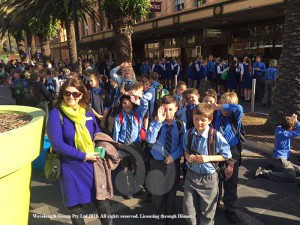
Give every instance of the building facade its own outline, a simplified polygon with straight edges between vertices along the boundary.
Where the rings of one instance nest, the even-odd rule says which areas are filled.
[[[233,55],[238,57],[249,56],[253,56],[259,54],[266,58],[278,58],[281,54],[285,4],[283,0],[165,0],[160,1],[153,1],[153,7],[157,12],[152,11],[144,18],[138,18],[134,27],[133,42],[133,56],[138,59],[160,57],[179,57],[184,64],[201,54],[206,58],[210,54],[216,56],[225,57],[229,55]],[[80,54],[82,58],[98,60],[114,58],[113,39],[113,35],[112,26],[103,13],[95,18],[88,17],[87,22],[83,21],[79,23],[80,39]],[[68,58],[67,45],[64,31],[61,31],[59,37],[53,38],[51,45],[53,57],[63,59]]]

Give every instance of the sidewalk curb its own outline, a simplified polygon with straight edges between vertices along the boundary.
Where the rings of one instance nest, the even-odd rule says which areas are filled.
[[[245,144],[245,148],[253,149],[269,155],[272,155],[274,150],[273,147],[271,147],[267,145],[262,143],[249,140],[246,140]]]

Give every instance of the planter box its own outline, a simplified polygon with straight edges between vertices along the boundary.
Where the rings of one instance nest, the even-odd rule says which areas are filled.
[[[27,114],[31,116],[32,120],[24,126],[0,134],[0,151],[1,155],[0,160],[0,199],[1,203],[0,218],[0,224],[19,225],[24,225],[28,224],[28,220],[30,197],[31,162],[39,156],[42,146],[44,135],[44,124],[45,112],[37,108],[21,106],[3,105],[5,106],[0,106],[0,113],[16,113]]]

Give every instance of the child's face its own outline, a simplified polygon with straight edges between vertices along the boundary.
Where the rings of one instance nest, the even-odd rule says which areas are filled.
[[[195,127],[198,133],[199,132],[203,132],[206,128],[211,122],[211,120],[206,117],[202,115],[193,115],[193,122]]]
[[[189,94],[188,97],[190,105],[191,104],[195,104],[195,105],[199,103],[199,96],[200,98],[199,94]]]
[[[125,69],[124,77],[129,80],[131,80],[133,75],[132,68],[133,67],[128,67],[128,65]]]
[[[182,94],[185,90],[186,92],[187,87],[184,85],[183,85],[178,88],[177,89],[177,94],[178,96],[182,96]]]
[[[215,98],[214,98],[210,96],[206,96],[203,98],[203,102],[210,104],[212,104],[216,103],[216,102]]]
[[[151,84],[150,81],[147,81],[142,83],[143,87],[143,91],[147,91],[149,88]]]
[[[95,88],[95,87],[99,86],[99,84],[98,79],[97,81],[94,77],[90,77],[89,82],[91,87]]]
[[[170,103],[172,104],[164,104],[162,105],[164,108],[166,115],[166,120],[170,120],[174,119],[174,116],[178,108],[179,107],[176,107],[175,103]]]
[[[128,113],[132,110],[133,106],[132,102],[128,99],[124,99],[122,102],[122,107],[125,112]]]

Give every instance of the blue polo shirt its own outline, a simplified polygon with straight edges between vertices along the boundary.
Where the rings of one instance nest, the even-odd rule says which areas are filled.
[[[290,139],[295,137],[300,136],[300,122],[297,122],[295,130],[288,131],[290,130],[285,130],[280,126],[277,127],[275,131],[275,140],[273,158],[283,158],[287,160],[289,159],[290,155]]]

